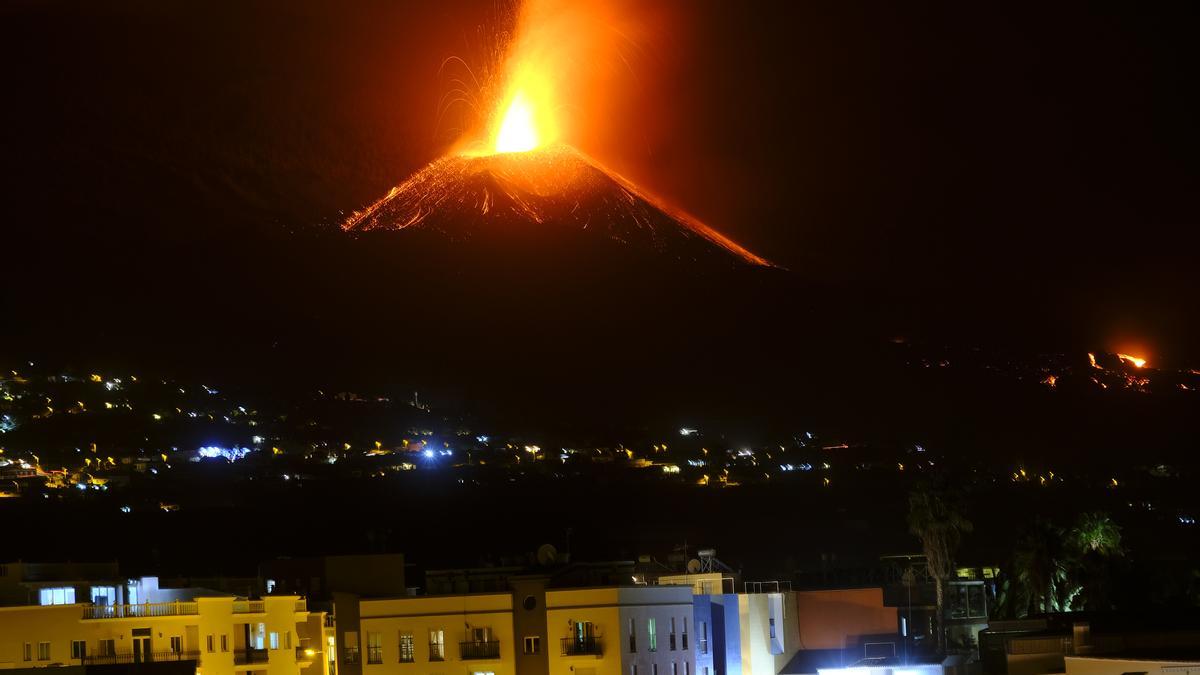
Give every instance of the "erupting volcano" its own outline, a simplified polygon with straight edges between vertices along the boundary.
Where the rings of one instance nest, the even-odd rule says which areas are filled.
[[[532,0],[522,8],[515,38],[502,65],[503,82],[483,90],[500,92],[488,104],[492,112],[479,133],[466,137],[453,151],[423,168],[375,203],[347,219],[342,228],[349,231],[422,229],[440,233],[453,240],[468,240],[485,229],[524,230],[543,228],[599,236],[626,246],[683,261],[702,261],[755,266],[772,265],[692,216],[670,206],[564,141],[563,110],[576,108],[561,101],[559,84],[571,78],[570,70],[593,55],[569,52],[589,43],[562,34],[564,30],[594,33],[585,21],[563,21],[562,16],[578,15],[575,7],[557,0]]]

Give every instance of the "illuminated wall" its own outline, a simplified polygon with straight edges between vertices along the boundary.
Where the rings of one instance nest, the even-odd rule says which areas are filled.
[[[805,649],[842,649],[858,645],[860,636],[896,633],[898,627],[897,608],[884,606],[883,601],[883,590],[879,588],[863,588],[796,592],[796,609],[799,637]]]
[[[425,596],[362,600],[359,605],[358,630],[348,625],[342,633],[347,636],[344,647],[358,643],[362,675],[468,675],[472,673],[490,673],[496,675],[515,675],[515,652],[521,648],[513,631],[512,595],[507,593],[445,596]],[[402,636],[411,638],[412,652],[402,651]],[[441,648],[436,647],[431,635],[439,635]],[[377,650],[372,647],[372,635],[377,635]],[[411,660],[401,661],[402,654]]]
[[[135,654],[134,639],[142,640],[137,647],[153,654],[156,660],[170,659],[176,650],[182,659],[196,659],[204,675],[233,675],[237,669],[245,670],[247,658],[253,658],[253,670],[268,675],[328,675],[319,652],[319,637],[311,633],[322,625],[321,613],[310,615],[296,596],[273,596],[254,602],[227,597],[199,597],[192,601],[99,607],[85,604],[50,606],[0,607],[0,668],[17,668],[84,665],[103,656],[111,644],[111,660],[98,662],[129,663]],[[246,630],[258,635],[260,626],[264,640],[263,649],[247,656],[254,643],[247,644]],[[73,641],[83,644],[85,658],[78,658]],[[315,653],[305,655],[303,647],[310,646]],[[26,660],[26,643],[31,646]]]
[[[642,586],[635,587],[558,590],[546,593],[548,641],[553,645],[549,653],[550,675],[696,675],[696,663],[693,654],[695,642],[692,632],[693,609],[691,588],[681,586]],[[566,655],[561,648],[561,639],[571,637],[579,622],[591,622],[593,631],[600,639],[600,654]],[[688,625],[688,649],[683,648],[682,635],[685,619]],[[676,635],[673,649],[670,635],[672,618],[675,623]],[[652,619],[654,628],[654,638],[649,634]],[[633,650],[630,641],[631,628],[633,633]]]

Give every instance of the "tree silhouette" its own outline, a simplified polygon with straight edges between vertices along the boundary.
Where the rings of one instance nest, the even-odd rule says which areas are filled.
[[[945,649],[944,603],[945,583],[953,572],[953,558],[963,535],[973,529],[972,523],[960,512],[958,499],[945,486],[929,483],[922,483],[909,493],[908,527],[910,532],[921,540],[930,576],[934,579],[936,594],[936,609],[937,645],[938,651],[944,653]]]

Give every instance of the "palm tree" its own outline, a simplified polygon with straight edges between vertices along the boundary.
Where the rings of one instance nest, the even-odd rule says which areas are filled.
[[[1016,606],[1019,612],[1030,614],[1066,611],[1077,609],[1102,609],[1107,607],[1108,565],[1111,558],[1122,555],[1120,529],[1105,513],[1083,513],[1074,526],[1068,529],[1039,518],[1023,531],[1015,546],[1012,562],[1014,586],[1021,594]]]
[[[960,512],[957,502],[944,487],[925,483],[917,486],[909,495],[908,527],[910,532],[921,540],[930,576],[935,580],[937,644],[938,651],[944,653],[945,649],[944,604],[945,582],[953,572],[953,557],[963,534],[972,531],[972,523]]]
[[[1034,614],[1062,610],[1062,595],[1070,593],[1067,587],[1067,568],[1063,548],[1064,532],[1049,521],[1039,518],[1022,532],[1016,544],[1013,556],[1013,575],[1022,595],[1020,605],[1024,614]]]
[[[1110,609],[1109,591],[1109,570],[1112,559],[1123,555],[1120,529],[1105,512],[1083,513],[1067,534],[1067,546],[1070,551],[1073,575],[1079,584],[1082,594],[1080,608],[1091,610]]]

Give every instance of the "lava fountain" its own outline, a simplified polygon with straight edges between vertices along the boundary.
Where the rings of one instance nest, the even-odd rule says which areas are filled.
[[[499,66],[497,81],[482,83],[473,105],[492,111],[445,156],[432,162],[370,206],[353,214],[342,226],[349,231],[421,227],[435,229],[463,239],[480,227],[559,226],[602,235],[621,244],[646,248],[683,260],[720,259],[737,264],[772,265],[681,209],[674,208],[565,142],[573,130],[572,119],[585,116],[588,96],[580,94],[576,71],[612,52],[607,44],[614,34],[628,40],[614,25],[604,0],[583,3],[572,0],[527,0],[518,16],[516,31]]]

